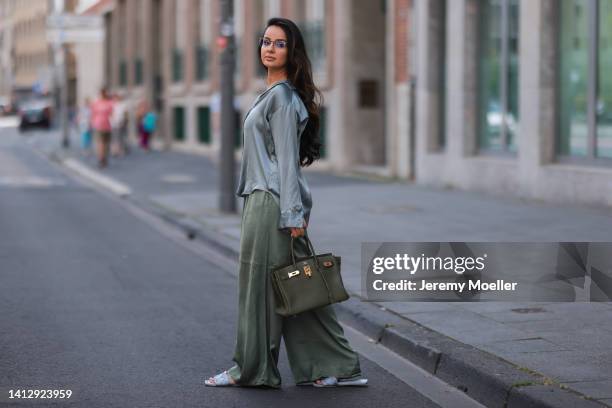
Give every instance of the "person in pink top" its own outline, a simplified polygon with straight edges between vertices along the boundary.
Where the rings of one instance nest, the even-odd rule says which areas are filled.
[[[110,145],[112,128],[111,123],[111,118],[113,113],[114,103],[107,91],[106,88],[102,88],[100,92],[100,96],[91,104],[91,123],[96,135],[98,158],[98,166],[102,168],[107,166],[108,162],[108,157]]]

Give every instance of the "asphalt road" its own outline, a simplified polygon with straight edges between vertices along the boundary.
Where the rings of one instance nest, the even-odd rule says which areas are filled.
[[[368,388],[322,389],[294,386],[284,350],[279,367],[283,377],[283,388],[279,390],[203,387],[203,379],[231,366],[237,311],[236,280],[205,256],[173,240],[156,226],[137,216],[118,201],[81,183],[32,150],[25,139],[44,135],[19,136],[13,127],[0,128],[0,406],[153,407],[407,407],[428,407],[439,406],[363,355],[362,367],[371,384]],[[71,389],[73,394],[69,400],[8,400],[9,389]]]

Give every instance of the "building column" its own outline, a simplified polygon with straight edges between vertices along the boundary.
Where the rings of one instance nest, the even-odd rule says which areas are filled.
[[[343,170],[348,168],[352,154],[350,137],[353,131],[350,120],[345,120],[350,103],[353,99],[351,92],[352,86],[345,80],[347,71],[350,67],[351,50],[349,46],[350,36],[350,3],[346,1],[334,0],[333,5],[335,9],[332,23],[337,34],[333,37],[335,53],[330,57],[334,58],[333,67],[333,74],[334,92],[330,94],[328,105],[330,107],[328,117],[327,157],[336,169]]]
[[[395,78],[396,74],[396,60],[402,57],[395,52],[385,52],[385,76],[382,85],[384,98],[381,102],[385,108],[385,136],[384,134],[385,142],[384,163],[386,167],[386,173],[389,175],[395,175],[398,161],[398,139],[400,136],[398,133],[398,122],[400,115],[398,112],[398,98]],[[385,23],[385,31],[384,46],[386,50],[391,50],[396,51],[396,31],[400,29],[396,14],[399,4],[407,0],[387,0],[386,4]]]
[[[110,27],[111,31],[110,36],[111,45],[109,49],[110,57],[110,65],[109,88],[116,88],[119,84],[119,63],[120,59],[119,50],[119,21],[120,17],[116,6],[111,13]]]
[[[162,92],[163,98],[163,111],[160,112],[162,121],[160,129],[163,133],[163,142],[165,150],[170,148],[174,135],[173,117],[172,116],[173,106],[169,103],[171,102],[169,89],[172,82],[172,64],[173,46],[172,42],[175,18],[172,5],[175,0],[161,0],[161,9],[160,21],[165,29],[162,31],[160,39],[161,44],[160,48],[161,58],[161,75],[164,80]]]
[[[387,27],[394,27],[387,34],[387,50],[394,50],[387,53],[387,123],[390,124],[387,131],[387,164],[391,175],[406,179],[413,177],[411,169],[412,127],[413,120],[411,95],[413,91],[413,84],[411,80],[410,61],[413,18],[412,13],[414,0],[394,0],[387,4],[388,9],[394,12],[387,12]]]
[[[339,52],[335,53],[339,67],[335,74],[334,83],[339,86],[338,105],[342,107],[341,120],[335,125],[341,127],[343,137],[347,139],[343,144],[343,150],[337,154],[343,156],[341,166],[353,166],[357,169],[372,170],[378,171],[386,167],[386,141],[387,126],[385,113],[386,69],[385,14],[384,3],[367,0],[349,2],[343,1],[336,2],[339,6],[337,23],[339,23],[338,34],[341,44],[337,43]],[[332,129],[332,134],[336,135]]]
[[[126,42],[126,51],[124,56],[124,60],[126,65],[126,72],[127,86],[126,84],[127,95],[130,95],[135,84],[135,78],[133,65],[135,60],[135,41],[136,37],[135,32],[137,25],[134,23],[136,19],[136,14],[140,10],[136,10],[137,2],[133,0],[125,2],[125,10],[126,16],[124,17],[126,22],[125,27],[126,38],[122,40]]]
[[[184,19],[186,26],[182,28],[186,33],[185,43],[183,51],[184,55],[183,62],[184,65],[183,70],[184,74],[183,81],[185,90],[188,91],[192,89],[192,86],[195,79],[195,45],[196,41],[195,37],[197,34],[195,31],[195,19],[198,18],[198,11],[193,0],[189,0],[180,9],[184,14]]]
[[[184,105],[184,110],[185,114],[184,116],[185,124],[184,122],[185,140],[185,144],[192,145],[196,145],[197,143],[196,112],[196,104],[192,103],[186,98]]]
[[[447,112],[446,116],[447,122],[446,154],[451,163],[461,161],[476,153],[478,98],[477,86],[478,10],[478,0],[454,0],[447,3],[447,77]],[[454,183],[460,184],[449,165],[446,170],[444,178]]]
[[[520,130],[518,143],[520,174],[519,178],[522,182],[525,193],[533,197],[537,196],[539,179],[535,176],[541,174],[541,166],[554,161],[555,137],[557,126],[555,103],[557,58],[557,51],[555,34],[556,30],[558,7],[553,0],[522,0],[520,4],[520,72],[519,77],[520,105],[519,126]]]
[[[462,12],[454,15],[455,22],[460,22],[462,44],[458,49],[462,54],[460,74],[460,80],[461,88],[457,90],[461,95],[457,109],[461,114],[461,119],[463,123],[463,137],[457,143],[453,143],[457,138],[453,137],[455,130],[454,125],[449,125],[448,129],[452,129],[453,134],[448,139],[449,149],[455,157],[465,158],[476,154],[477,150],[478,118],[478,58],[479,36],[479,0],[463,0],[460,8],[455,11]],[[451,40],[455,35],[454,27],[448,26],[447,37],[448,49],[453,50],[455,44],[451,44]],[[449,55],[448,60],[449,72],[453,69],[450,64],[455,59]],[[448,6],[450,11],[452,4],[460,3],[450,0]]]
[[[447,71],[447,77],[446,102],[441,96],[445,90],[441,88],[440,77],[441,62],[438,56],[443,55],[439,47],[444,43],[440,37],[444,31],[440,28],[448,23],[448,32],[454,29],[452,45],[461,49],[461,39],[458,31],[463,27],[450,27],[451,18],[442,21],[440,18],[444,13],[437,13],[436,8],[442,3],[437,0],[417,0],[415,7],[416,36],[415,41],[415,66],[416,73],[414,118],[415,122],[414,165],[415,177],[421,181],[429,182],[441,179],[446,159],[440,161],[439,156],[448,154],[448,145],[442,151],[436,142],[438,136],[441,131],[440,126],[445,120],[453,130],[453,139],[460,138],[461,129],[448,117],[441,117],[443,110],[441,104],[445,103],[454,107],[453,112],[461,114],[461,103],[454,101],[461,96],[459,90],[461,86],[456,84],[459,78],[451,77],[448,73],[456,74],[462,63],[461,52],[448,56],[449,62]],[[453,20],[461,18],[462,10],[458,1],[453,1],[453,14],[449,13]],[[438,167],[429,165],[430,155],[434,155],[439,163]],[[453,120],[460,126],[462,122],[460,117]]]

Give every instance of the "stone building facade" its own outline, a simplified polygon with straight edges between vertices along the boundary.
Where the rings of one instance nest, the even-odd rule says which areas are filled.
[[[265,89],[264,72],[258,62],[257,39],[270,16],[284,16],[295,20],[304,32],[315,74],[315,80],[324,95],[321,136],[324,142],[324,158],[314,166],[341,172],[373,173],[423,184],[559,202],[612,205],[612,77],[604,74],[612,71],[612,9],[609,1],[541,0],[234,0],[237,48],[236,95],[237,124],[242,124],[243,116],[257,95]],[[161,111],[163,141],[172,148],[201,151],[216,159],[220,145],[219,118],[219,56],[216,49],[219,9],[218,0],[115,0],[107,13],[104,71],[107,84],[134,100],[148,99]],[[234,140],[240,155],[240,128]]]
[[[323,159],[315,166],[340,171],[358,171],[404,177],[409,177],[407,157],[401,153],[408,145],[410,87],[412,79],[409,69],[409,43],[411,0],[374,1],[370,0],[234,0],[237,51],[236,96],[237,123],[241,125],[244,115],[257,95],[265,89],[265,73],[258,61],[257,37],[263,32],[267,19],[273,16],[285,16],[297,22],[305,36],[313,66],[315,81],[324,94],[321,137],[324,141]],[[135,103],[144,98],[153,103],[162,114],[162,132],[166,145],[179,149],[198,150],[216,157],[220,144],[218,109],[220,73],[216,39],[218,31],[219,0],[115,0],[112,9],[105,13],[106,28],[105,79],[112,89],[125,94]],[[234,141],[239,155],[241,138],[238,131]]]
[[[12,4],[11,16],[12,30],[12,62],[13,88],[19,90],[30,90],[36,83],[40,87],[50,91],[53,83],[52,75],[53,53],[51,48],[47,41],[46,30],[46,19],[53,6],[52,1],[48,0],[37,1],[15,0]]]
[[[417,67],[415,154],[416,180],[421,183],[562,203],[612,205],[612,76],[612,5],[609,1],[549,0],[430,0],[416,2],[415,18],[419,23],[416,35]]]

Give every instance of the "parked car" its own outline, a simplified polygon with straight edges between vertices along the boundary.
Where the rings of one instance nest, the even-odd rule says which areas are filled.
[[[0,97],[0,114],[1,116],[8,115],[16,113],[15,111],[15,107],[10,98],[8,97]]]
[[[22,102],[19,106],[18,114],[20,119],[19,124],[19,129],[23,130],[31,126],[41,126],[46,128],[50,128],[52,121],[53,111],[51,99],[41,98],[39,99],[33,99]]]

